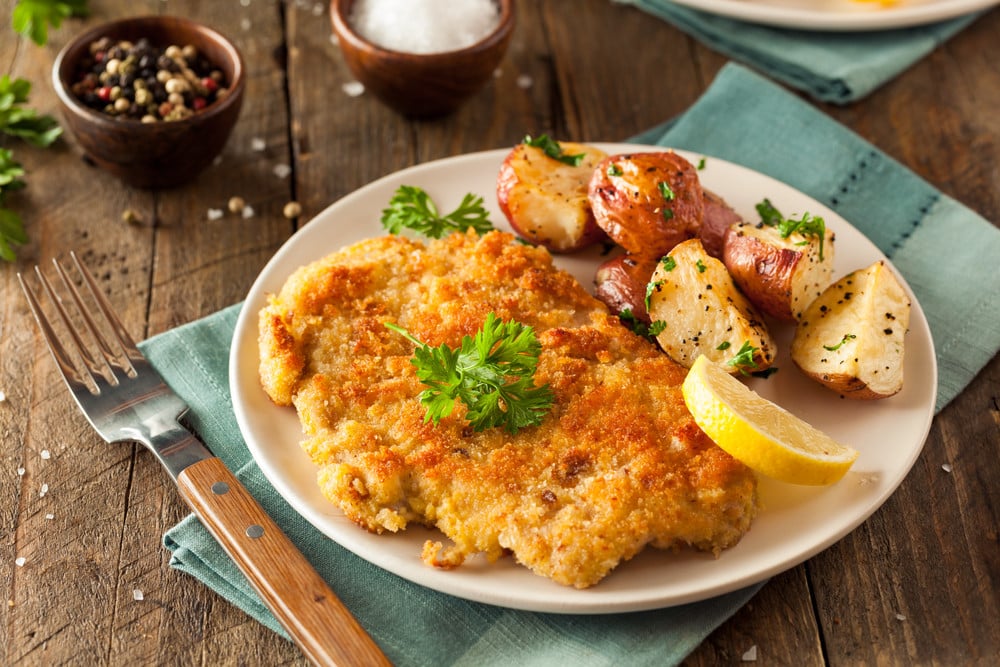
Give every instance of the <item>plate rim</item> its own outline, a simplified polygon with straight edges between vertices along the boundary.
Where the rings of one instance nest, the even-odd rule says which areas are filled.
[[[943,0],[915,5],[904,4],[874,10],[870,9],[853,12],[834,12],[820,8],[804,6],[800,8],[774,4],[763,4],[741,0],[670,0],[675,4],[699,11],[776,27],[832,32],[865,31],[874,31],[914,27],[967,15],[1000,4],[1000,0]]]
[[[262,292],[262,281],[295,249],[297,235],[311,224],[336,224],[318,219],[335,216],[338,209],[349,206],[355,199],[363,199],[372,191],[400,181],[415,172],[445,168],[452,163],[485,159],[499,161],[509,151],[509,147],[461,154],[413,165],[380,177],[333,202],[285,241],[260,272],[249,291],[241,309],[235,326],[229,361],[229,379],[237,423],[253,459],[280,496],[306,521],[336,543],[377,567],[432,590],[469,600],[515,609],[553,613],[588,614],[631,612],[671,607],[707,599],[758,583],[800,564],[833,545],[862,524],[885,503],[907,476],[923,450],[934,416],[933,407],[937,392],[938,369],[931,332],[922,308],[901,273],[892,267],[911,298],[911,332],[917,324],[929,345],[928,380],[931,384],[928,410],[924,411],[919,443],[910,450],[897,478],[872,500],[864,511],[821,540],[756,570],[752,579],[724,577],[718,583],[684,594],[674,594],[667,599],[653,595],[616,597],[601,594],[601,585],[581,591],[573,602],[547,600],[536,596],[512,595],[504,591],[485,591],[471,578],[453,576],[458,571],[442,572],[419,563],[418,553],[413,555],[419,566],[419,575],[400,571],[386,554],[359,553],[360,535],[367,533],[343,517],[348,526],[359,533],[359,539],[340,540],[329,533],[307,502],[298,494],[287,488],[283,479],[261,461],[242,401],[241,356],[246,351],[241,343],[250,331],[256,332],[256,321],[260,298],[270,292]],[[726,164],[730,168],[747,171],[790,190],[822,209],[829,210],[812,197],[771,176],[729,160],[688,150],[675,149],[682,155]],[[662,146],[626,143],[588,142],[592,146],[614,153],[673,150]],[[832,210],[835,217],[855,232],[883,258],[884,254],[859,230]],[[404,531],[410,534],[424,529],[413,525]],[[518,565],[519,569],[544,582],[543,578]],[[318,259],[335,247],[313,254],[313,259]],[[645,553],[659,551],[646,547]],[[254,334],[254,352],[256,356],[256,338]],[[331,504],[333,512],[341,512]],[[393,538],[383,535],[377,539]]]

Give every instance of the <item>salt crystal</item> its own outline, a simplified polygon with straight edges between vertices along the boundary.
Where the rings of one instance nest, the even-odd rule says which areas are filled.
[[[283,164],[277,164],[273,169],[273,174],[279,178],[283,179],[289,176],[292,170],[290,166]]]
[[[325,8],[323,4],[317,3],[312,6],[312,15],[318,17],[324,14]]]
[[[210,208],[207,212],[207,216],[208,220],[213,221],[221,219],[224,215],[223,209]]]
[[[251,0],[240,0],[240,2],[241,6],[245,7],[249,7],[251,3]]]
[[[6,395],[4,391],[0,390],[0,402],[2,402],[6,400]]]
[[[521,75],[517,77],[517,86],[522,89],[527,89],[533,86],[533,78],[528,75]]]
[[[19,567],[23,567],[26,561],[26,557],[20,556],[22,557],[17,557],[15,560],[15,565]]]
[[[49,485],[47,483],[43,483],[41,486],[39,493],[39,497],[43,497],[47,494],[49,489]]]
[[[365,89],[363,84],[357,81],[354,81],[343,84],[342,89],[349,97],[357,97],[363,94]]]
[[[50,513],[46,513],[45,518],[46,520],[50,520],[54,519],[54,514]]]
[[[253,138],[251,141],[251,150],[258,152],[263,152],[266,148],[266,143],[264,139],[260,138]]]
[[[243,31],[249,31],[252,26],[251,20],[247,18],[243,18],[240,22],[240,26]]]
[[[143,591],[139,589],[133,589],[132,594],[134,601],[143,601],[144,597]]]
[[[255,212],[251,205],[247,205],[243,207],[241,214],[244,219],[248,219],[253,217],[255,214]]]
[[[18,467],[16,470],[18,476],[21,477],[25,474],[25,468],[23,467]]]
[[[40,451],[40,455],[43,460],[48,460],[52,457],[49,451],[50,450],[44,449]]]
[[[378,45],[395,50],[413,53],[435,53],[461,49],[476,43],[490,34],[496,27],[499,21],[499,13],[496,3],[491,0],[453,0],[445,4],[439,0],[360,0],[354,3],[349,21],[357,32]]]
[[[942,470],[948,473],[952,472],[952,466],[946,463],[941,466]]]
[[[741,661],[746,662],[755,662],[757,659],[757,645],[752,645],[747,651],[743,653],[741,657]]]
[[[906,620],[906,616],[900,613],[897,613],[895,617],[899,621],[904,621]]]

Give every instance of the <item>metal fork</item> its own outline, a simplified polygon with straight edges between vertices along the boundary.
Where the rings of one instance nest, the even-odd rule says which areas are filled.
[[[34,317],[74,399],[97,432],[108,442],[139,441],[152,452],[172,477],[184,499],[240,569],[307,658],[316,665],[389,665],[389,661],[326,583],[220,459],[216,457],[178,421],[188,406],[171,390],[133,342],[93,278],[73,252],[71,261],[79,277],[80,288],[60,262],[53,260],[63,296],[36,265],[37,280],[56,311],[77,358],[77,362],[42,309],[37,295],[18,273],[18,279]]]

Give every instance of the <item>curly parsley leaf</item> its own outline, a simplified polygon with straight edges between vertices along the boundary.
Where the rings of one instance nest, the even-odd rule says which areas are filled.
[[[19,0],[14,7],[11,17],[11,25],[16,32],[32,40],[36,44],[43,47],[47,42],[49,28],[58,29],[66,18],[87,16],[87,0]]]
[[[45,115],[40,115],[33,109],[23,106],[27,102],[31,87],[31,83],[23,79],[13,79],[5,75],[0,78],[0,131],[8,135],[19,137],[31,144],[40,147],[48,147],[61,134],[62,129],[53,117]]]
[[[534,139],[529,135],[525,137],[523,143],[533,147],[539,148],[549,157],[557,160],[571,166],[579,166],[586,154],[585,153],[573,154],[565,154],[559,142],[551,138],[548,135],[544,134]]]
[[[632,331],[638,335],[646,337],[656,337],[666,329],[666,322],[661,320],[657,320],[647,323],[636,317],[630,308],[625,308],[619,314],[619,319]]]
[[[24,245],[28,240],[21,218],[16,212],[3,207],[4,198],[7,193],[24,187],[24,183],[20,178],[24,173],[23,167],[13,159],[11,151],[4,149],[0,149],[0,259],[8,261],[14,261],[16,257],[13,245]]]
[[[458,349],[453,349],[446,344],[432,348],[416,338],[403,328],[391,323],[384,323],[387,328],[402,335],[417,346],[411,362],[416,369],[417,378],[428,387],[418,397],[426,408],[425,422],[432,421],[437,424],[451,413],[457,399],[467,406],[466,418],[475,431],[502,426],[512,434],[523,428],[540,424],[553,403],[554,397],[549,385],[534,386],[534,377],[541,348],[532,327],[514,321],[504,322],[491,312],[475,337],[464,336]]]
[[[388,208],[382,210],[381,222],[384,228],[391,233],[398,234],[406,228],[432,238],[440,238],[454,231],[465,231],[471,228],[481,235],[494,229],[489,219],[489,214],[483,206],[483,198],[470,193],[466,194],[457,209],[445,215],[441,215],[429,194],[420,187],[401,185],[390,200]]]
[[[753,369],[759,368],[754,358],[754,353],[760,349],[752,346],[749,340],[745,340],[733,358],[728,361],[727,365],[737,368],[742,375],[749,375]]]
[[[849,341],[855,339],[857,336],[851,333],[846,333],[843,337],[839,342],[833,345],[823,345],[823,348],[829,351],[836,351]]]
[[[762,224],[777,228],[781,237],[786,239],[793,233],[797,233],[803,236],[811,236],[819,239],[819,260],[823,261],[823,250],[826,233],[825,222],[823,218],[804,213],[800,220],[785,218],[769,199],[766,198],[756,205],[756,209],[761,219]],[[808,243],[803,241],[802,245]]]

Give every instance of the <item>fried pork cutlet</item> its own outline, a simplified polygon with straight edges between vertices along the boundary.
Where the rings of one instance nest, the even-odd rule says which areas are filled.
[[[452,568],[471,555],[483,552],[491,562],[507,552],[536,573],[578,588],[591,586],[649,544],[659,548],[688,546],[716,553],[737,543],[748,528],[756,510],[756,481],[750,470],[713,444],[692,421],[679,391],[686,371],[620,323],[570,275],[555,268],[547,251],[520,244],[509,234],[493,232],[483,236],[457,234],[426,244],[398,237],[375,238],[352,245],[298,270],[260,313],[261,381],[275,404],[296,406],[307,438],[302,445],[316,465],[322,494],[370,532],[399,531],[411,521],[439,528],[454,544],[427,543],[422,557],[430,564]],[[476,433],[467,425],[462,403],[438,424],[426,423],[418,396],[423,389],[410,362],[414,344],[383,326],[395,322],[426,344],[458,346],[463,335],[475,335],[489,313],[534,327],[542,348],[535,383],[551,385],[556,401],[545,422],[512,435],[499,427]]]

